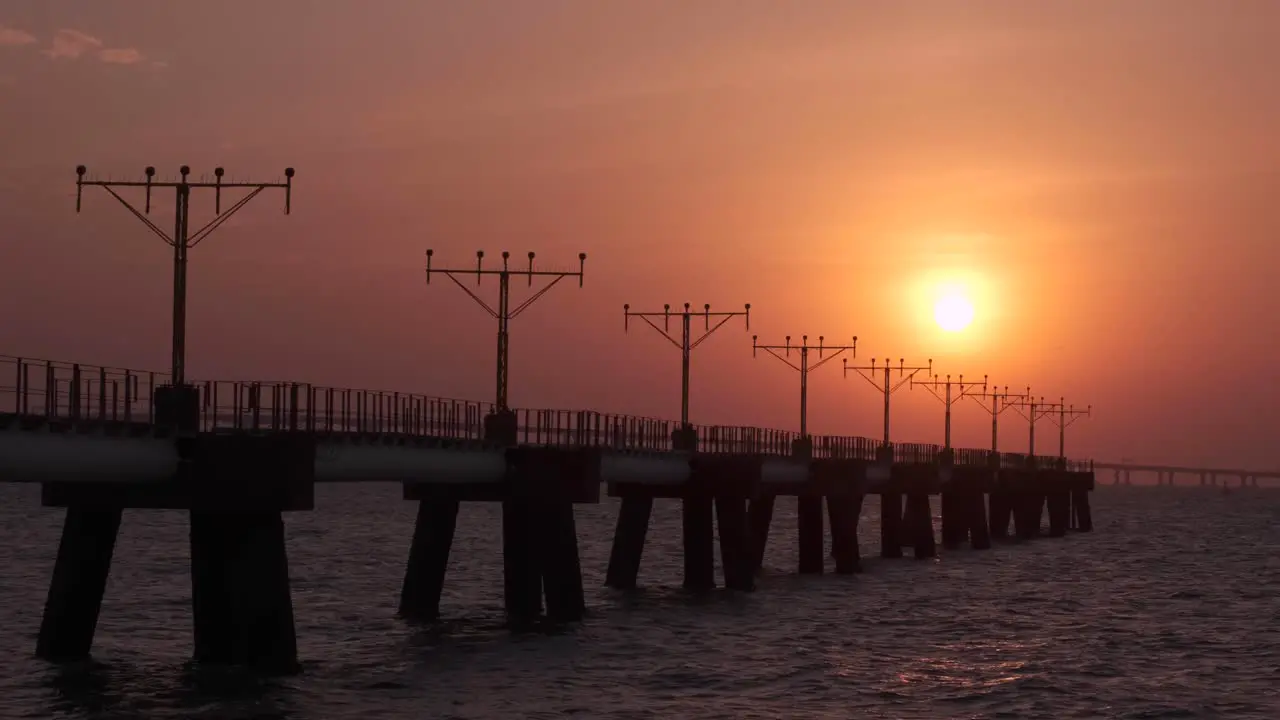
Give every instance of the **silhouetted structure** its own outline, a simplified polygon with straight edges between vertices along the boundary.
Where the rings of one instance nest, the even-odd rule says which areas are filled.
[[[57,486],[58,501],[69,506],[37,652],[46,657],[78,657],[87,653],[124,507],[161,507],[189,511],[195,657],[200,660],[235,663],[279,660],[290,666],[296,653],[281,510],[311,509],[310,489],[294,485],[290,466],[307,456],[307,448],[288,437],[262,438],[199,434],[200,392],[187,382],[185,352],[188,254],[256,196],[268,189],[284,189],[286,214],[290,213],[293,168],[285,168],[283,182],[224,181],[224,169],[215,167],[213,179],[189,180],[190,168],[182,165],[177,181],[157,180],[155,167],[146,167],[143,181],[87,179],[85,165],[77,166],[77,212],[81,211],[83,187],[101,187],[173,249],[172,355],[168,383],[154,388],[154,433],[171,434],[183,445],[186,461],[196,474],[178,492],[114,488],[104,496],[104,486],[69,483]],[[171,235],[149,220],[152,189],[171,188],[175,191],[175,227]],[[190,227],[190,199],[193,190],[213,190],[215,217],[193,232]],[[254,473],[279,471],[280,494],[260,493],[254,483]],[[145,202],[141,211],[117,191],[124,188],[143,188]],[[221,207],[222,190],[248,190],[224,212]],[[137,390],[124,384],[126,403]]]
[[[1000,416],[1011,407],[1009,401],[1025,398],[1024,394],[1010,394],[1007,385],[1002,388],[992,386],[990,391],[986,390],[980,393],[969,393],[969,397],[975,399],[982,408],[988,412],[992,420],[992,432],[991,451],[993,455],[999,452],[998,426]],[[988,496],[989,536],[999,540],[1007,539],[1013,512],[1013,501],[1008,489],[998,486],[990,489]]]
[[[494,495],[489,488],[460,485],[445,477],[439,482],[406,486],[405,498],[420,502],[400,603],[400,614],[414,620],[433,620],[437,613],[461,501],[502,501],[503,523],[504,591],[507,614],[517,625],[532,622],[542,611],[542,598],[545,592],[548,617],[562,622],[580,619],[585,609],[572,503],[598,502],[600,485],[572,480],[572,468],[583,459],[575,455],[531,449],[517,453],[510,459],[521,468],[526,486],[519,492]],[[534,268],[535,252],[527,252],[528,268],[513,270],[509,267],[510,252],[501,252],[501,269],[483,268],[484,251],[477,251],[475,269],[433,268],[433,249],[426,250],[426,277],[429,284],[432,273],[443,273],[497,321],[497,337],[495,398],[492,410],[484,416],[484,440],[495,447],[512,448],[518,446],[519,423],[508,402],[510,322],[562,280],[576,277],[583,286],[586,254],[579,253],[579,271],[539,270]],[[498,278],[499,297],[496,310],[462,282],[459,276],[474,276],[478,286],[486,275]],[[511,306],[510,283],[512,276],[526,278],[531,289],[535,279],[547,282],[517,306]],[[535,486],[546,486],[543,493],[532,490]]]
[[[942,490],[940,497],[940,509],[942,520],[941,534],[944,547],[954,549],[966,540],[971,539],[973,549],[990,549],[990,539],[983,496],[989,489],[978,486],[979,478],[953,477],[951,486]],[[987,385],[986,375],[981,382],[966,382],[963,375],[953,382],[950,375],[941,378],[936,374],[923,381],[911,377],[910,388],[923,387],[944,404],[944,451],[951,451],[951,425],[953,405],[980,389],[985,392]]]
[[[1124,463],[1096,463],[1095,468],[1101,470],[1113,470],[1113,485],[1132,485],[1131,475],[1135,472],[1155,473],[1158,486],[1173,486],[1177,475],[1182,474],[1198,476],[1200,486],[1217,487],[1219,475],[1223,477],[1223,488],[1227,488],[1227,477],[1235,477],[1239,479],[1241,488],[1248,487],[1260,487],[1259,480],[1264,479],[1280,480],[1280,471],[1259,471],[1240,468],[1214,468],[1134,463],[1125,461]]]
[[[895,469],[896,475],[890,475],[889,482],[891,488],[910,486],[915,492],[908,492],[905,512],[903,508],[900,492],[881,493],[881,556],[887,558],[901,557],[903,544],[911,544],[915,557],[920,559],[937,556],[932,527],[932,513],[929,505],[930,471],[912,467],[917,464],[930,465],[932,461],[922,456],[921,462]],[[883,399],[882,453],[891,456],[894,451],[890,436],[890,412],[892,395],[919,372],[932,373],[932,360],[925,366],[906,366],[903,358],[895,369],[887,357],[880,366],[873,357],[869,365],[860,366],[844,363],[844,376],[852,370],[881,392]],[[898,372],[898,382],[893,382],[893,370]]]
[[[746,565],[745,498],[727,493],[714,496],[706,483],[681,485],[673,489],[649,484],[622,481],[608,484],[609,495],[620,498],[620,509],[605,584],[616,589],[630,589],[636,586],[654,500],[658,497],[675,497],[681,500],[682,526],[685,550],[685,584],[686,589],[703,590],[714,586],[714,544],[712,510],[714,501],[719,520],[722,559],[727,585],[734,589],[750,590],[753,586],[752,577]],[[750,303],[740,312],[713,312],[707,303],[701,312],[691,311],[690,303],[685,303],[683,311],[676,313],[681,329],[679,341],[670,334],[671,306],[665,304],[662,312],[632,312],[629,304],[624,305],[624,332],[631,318],[639,318],[681,350],[681,421],[670,439],[674,451],[692,453],[697,450],[697,433],[689,420],[691,351],[734,317],[743,317],[749,330]],[[695,338],[692,323],[695,318],[704,320],[704,331]],[[654,321],[661,318],[661,327]]]
[[[751,553],[751,566],[754,574],[761,569],[777,495],[794,495],[797,499],[798,562],[800,574],[821,574],[823,570],[823,500],[825,495],[831,529],[832,555],[836,557],[836,572],[846,574],[858,571],[860,564],[856,542],[856,527],[862,501],[862,495],[854,492],[845,484],[825,477],[816,483],[790,482],[776,491],[751,499],[749,514]],[[807,335],[802,336],[800,345],[793,345],[789,334],[782,345],[760,345],[757,336],[753,336],[753,357],[762,350],[799,373],[800,387],[800,432],[791,449],[792,456],[806,462],[814,457],[814,439],[808,434],[808,374],[847,352],[856,353],[857,337],[853,336],[850,345],[826,345],[824,336],[819,336],[817,345],[809,345]],[[833,468],[824,465],[820,472],[825,476],[846,468]],[[818,361],[811,364],[810,353],[817,351]],[[797,360],[792,362],[792,351]]]
[[[0,403],[0,481],[42,483],[42,504],[67,510],[37,645],[39,656],[55,660],[83,660],[90,650],[123,508],[178,508],[190,512],[192,595],[196,660],[295,670],[297,655],[282,512],[313,509],[316,482],[399,482],[419,508],[399,607],[409,621],[436,618],[460,501],[503,502],[504,601],[510,623],[519,628],[541,617],[544,593],[548,620],[576,621],[585,609],[572,504],[598,502],[602,482],[617,496],[678,497],[695,508],[685,514],[685,586],[698,592],[715,586],[711,508],[717,508],[726,587],[749,591],[761,562],[774,500],[779,494],[799,497],[800,572],[822,573],[822,499],[829,501],[837,573],[858,570],[857,511],[865,494],[878,493],[897,509],[885,518],[897,527],[902,492],[917,499],[917,555],[934,546],[927,497],[972,472],[976,487],[1009,486],[1026,496],[1093,489],[1090,464],[922,444],[891,444],[888,431],[890,374],[884,367],[885,435],[881,441],[849,436],[810,436],[807,424],[807,373],[856,346],[798,345],[754,345],[801,372],[800,433],[754,427],[693,425],[684,411],[679,425],[657,419],[583,411],[514,409],[507,404],[508,322],[563,278],[583,278],[584,253],[577,272],[538,271],[509,269],[485,270],[480,252],[475,270],[432,269],[429,250],[427,272],[443,272],[499,321],[495,400],[492,404],[296,383],[191,381],[185,376],[180,317],[185,307],[185,251],[194,245],[185,223],[191,187],[254,187],[236,209],[267,187],[285,187],[287,211],[293,171],[283,185],[221,183],[188,183],[184,167],[178,192],[175,271],[175,348],[171,374],[0,357]],[[626,546],[611,563],[609,583],[619,587],[634,587],[644,534],[621,538],[622,518],[617,545]],[[499,277],[499,308],[490,307],[458,279],[471,274]],[[531,298],[512,309],[508,292],[512,275],[552,279]],[[686,365],[691,344],[686,317],[682,348]],[[1090,529],[1086,503],[1080,529]],[[77,187],[90,184],[80,167]],[[899,374],[924,370],[898,365]]]
[[[221,167],[215,168],[213,182],[206,179],[193,182],[188,179],[190,168],[184,164],[179,170],[180,177],[177,181],[155,180],[156,169],[150,165],[144,169],[145,181],[86,179],[87,167],[79,164],[76,169],[77,177],[76,212],[81,212],[83,187],[101,187],[174,250],[171,377],[174,387],[183,386],[185,381],[186,287],[188,252],[205,239],[261,192],[275,187],[285,190],[285,214],[291,213],[291,185],[295,172],[293,168],[285,168],[285,181],[268,183],[223,180],[226,171]],[[152,189],[171,188],[175,190],[175,229],[171,236],[149,219]],[[189,227],[191,191],[197,189],[213,189],[215,208],[215,217],[192,234]],[[141,211],[117,192],[117,188],[143,188],[145,192],[144,207]],[[224,189],[247,189],[247,193],[223,213],[221,207],[221,194]]]

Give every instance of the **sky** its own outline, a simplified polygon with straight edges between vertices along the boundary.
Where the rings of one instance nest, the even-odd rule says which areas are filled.
[[[263,193],[191,253],[188,370],[199,379],[279,379],[480,399],[493,398],[494,321],[443,276],[424,282],[424,249],[433,248],[435,266],[470,267],[476,250],[538,253],[539,267],[576,269],[578,252],[588,253],[584,286],[563,282],[512,323],[511,404],[679,417],[679,352],[646,326],[624,332],[622,306],[659,311],[665,303],[734,311],[751,302],[751,329],[730,321],[693,354],[692,421],[799,429],[799,374],[750,346],[823,336],[826,343],[857,343],[856,364],[887,357],[1032,393],[1094,410],[1067,433],[1069,456],[1275,469],[1280,397],[1275,271],[1280,263],[1279,4],[1266,0],[987,1],[725,0],[469,0],[134,2],[7,0],[0,13],[0,354],[165,370],[169,354],[171,251],[101,189],[86,189],[82,213],[75,213],[75,165],[99,177],[138,178],[147,164],[169,177],[187,163],[197,176],[223,165],[229,177],[272,181],[294,166],[293,214],[284,216],[281,193]],[[808,428],[814,433],[880,436],[881,397],[836,360],[811,373]],[[893,396],[893,440],[941,442],[942,403],[909,385]],[[946,287],[960,288],[975,307],[972,326],[946,334],[932,320],[932,301]],[[987,447],[990,417],[969,401],[954,406],[954,444]],[[1002,416],[1001,449],[1025,451],[1028,424],[1011,411]],[[192,226],[212,218],[212,196],[194,194]],[[157,195],[152,220],[172,225],[172,197]],[[1037,448],[1057,452],[1057,429],[1042,419]]]

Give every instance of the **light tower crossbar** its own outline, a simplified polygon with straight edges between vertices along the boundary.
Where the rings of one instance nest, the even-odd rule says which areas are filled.
[[[1008,403],[1008,406],[1012,408],[1029,423],[1029,435],[1028,456],[1035,458],[1035,433],[1036,423],[1041,419],[1059,410],[1060,403],[1046,402],[1042,396],[1038,398],[1032,395],[1031,388],[1027,387],[1026,392],[1018,399]]]
[[[976,392],[979,387],[985,393],[987,386],[987,376],[984,375],[981,382],[976,381],[966,382],[962,374],[957,381],[952,381],[951,376],[947,375],[943,378],[935,374],[929,380],[914,380],[914,374],[910,380],[910,388],[923,387],[932,395],[944,404],[945,411],[944,434],[944,448],[951,449],[951,432],[952,408],[954,404]]]
[[[510,252],[502,251],[502,268],[491,269],[483,267],[484,251],[477,251],[475,268],[462,269],[432,267],[434,251],[429,248],[426,252],[426,278],[429,285],[432,273],[443,273],[491,316],[498,321],[495,411],[502,412],[509,410],[508,397],[509,365],[509,323],[561,281],[567,278],[577,278],[582,288],[584,277],[586,253],[579,253],[578,259],[580,264],[579,271],[539,270],[534,269],[535,252],[528,252],[528,269],[509,269]],[[484,276],[493,275],[499,278],[498,308],[494,308],[463,282],[461,277],[474,275],[478,287]],[[527,277],[529,287],[533,286],[534,278],[547,278],[548,282],[513,309],[510,303],[510,279],[514,277]]]
[[[881,366],[873,357],[869,365],[859,366],[849,365],[846,360],[844,367],[844,373],[846,377],[851,369],[883,394],[883,433],[882,442],[885,447],[890,446],[890,417],[891,397],[900,388],[911,381],[918,372],[932,373],[932,360],[925,366],[906,366],[904,359],[900,358],[898,366],[894,367],[888,357]],[[900,377],[895,384],[892,380],[892,373],[895,369]],[[879,381],[875,376],[879,374],[883,376]]]
[[[808,335],[802,336],[800,345],[793,345],[788,334],[783,345],[762,345],[758,343],[758,336],[753,336],[753,358],[757,351],[763,350],[798,372],[800,376],[800,436],[807,439],[807,398],[808,376],[810,372],[847,352],[856,353],[857,336],[853,336],[851,345],[826,345],[824,336],[819,336],[817,345],[808,345]],[[816,349],[819,358],[818,362],[810,365],[809,354]],[[798,353],[798,362],[792,362],[791,357],[792,350]]]
[[[221,167],[215,168],[212,181],[204,177],[197,181],[189,180],[190,166],[181,166],[178,180],[155,180],[156,170],[151,165],[144,169],[144,180],[119,180],[86,178],[87,169],[83,164],[76,167],[77,178],[76,211],[82,210],[83,188],[88,187],[101,187],[174,250],[173,307],[171,382],[175,387],[185,385],[185,352],[188,251],[208,237],[248,203],[267,189],[278,188],[285,190],[284,214],[290,214],[292,182],[295,172],[292,167],[284,169],[284,181],[272,182],[224,181],[225,170]],[[165,232],[148,217],[151,210],[152,189],[172,187],[175,191],[175,228],[172,234]],[[189,227],[190,196],[193,189],[213,189],[215,199],[215,217],[192,234]],[[119,193],[117,188],[142,188],[146,191],[142,210]],[[224,211],[221,206],[221,194],[224,189],[248,189],[247,193]]]
[[[666,303],[662,312],[632,312],[629,304],[624,304],[624,333],[629,327],[629,319],[638,317],[682,351],[681,427],[685,429],[689,428],[690,367],[692,351],[734,317],[743,317],[746,322],[746,329],[750,328],[750,304],[745,304],[742,312],[712,312],[710,304],[705,304],[702,312],[692,311],[690,303],[685,303],[683,312],[675,313],[681,322],[681,333],[679,341],[670,333],[671,305]],[[705,330],[697,338],[693,337],[692,321],[695,317],[704,319]],[[659,318],[663,319],[661,328],[655,321]],[[712,325],[713,318],[718,321]]]
[[[1057,405],[1058,413],[1048,413],[1048,417],[1059,428],[1059,458],[1065,460],[1065,439],[1066,429],[1083,417],[1091,417],[1091,404],[1084,409],[1079,409],[1072,405],[1065,405],[1065,398],[1061,398]]]
[[[994,453],[998,452],[998,426],[999,416],[1011,407],[1010,401],[1022,400],[1028,396],[1021,394],[1010,394],[1008,386],[1004,386],[1002,391],[1000,387],[993,387],[980,393],[971,393],[967,396],[973,399],[992,417],[992,438],[991,451]],[[990,405],[984,404],[984,400],[990,400]]]

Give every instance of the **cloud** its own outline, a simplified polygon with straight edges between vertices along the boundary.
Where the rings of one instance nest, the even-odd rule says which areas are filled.
[[[98,51],[103,45],[101,40],[80,31],[71,29],[61,29],[54,35],[50,47],[43,52],[51,58],[60,58],[77,59],[87,53]]]
[[[103,41],[84,32],[72,29],[60,29],[53,37],[50,47],[42,52],[53,59],[64,58],[74,60],[87,55],[95,56],[104,63],[122,65],[135,65],[146,60],[143,54],[135,48],[118,48],[104,47]]]
[[[142,54],[137,50],[133,48],[106,48],[98,51],[98,56],[101,61],[106,63],[113,64],[132,65],[140,62],[144,59]]]
[[[30,34],[21,30],[10,28],[0,25],[0,47],[7,46],[15,47],[33,44],[37,42],[37,38]]]

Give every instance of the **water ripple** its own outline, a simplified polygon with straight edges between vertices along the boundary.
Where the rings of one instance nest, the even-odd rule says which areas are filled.
[[[781,502],[758,593],[694,596],[682,592],[678,504],[659,501],[643,562],[641,592],[619,593],[601,587],[617,507],[613,502],[577,510],[590,617],[568,632],[513,635],[503,629],[498,508],[484,505],[464,507],[442,607],[446,620],[433,626],[411,627],[394,618],[414,514],[395,486],[320,487],[317,512],[290,514],[286,521],[303,674],[276,680],[190,666],[190,587],[184,513],[127,511],[90,664],[58,668],[30,659],[60,528],[60,513],[40,508],[37,488],[0,486],[0,568],[0,716],[19,718],[495,718],[844,718],[1280,718],[1275,679],[1280,672],[1280,493],[1263,490],[1220,496],[1192,488],[1106,488],[1095,494],[1097,533],[1024,544],[1001,544],[988,552],[954,551],[931,563],[876,558],[879,507],[868,500],[860,527],[865,574],[800,578],[796,568],[794,503]]]

